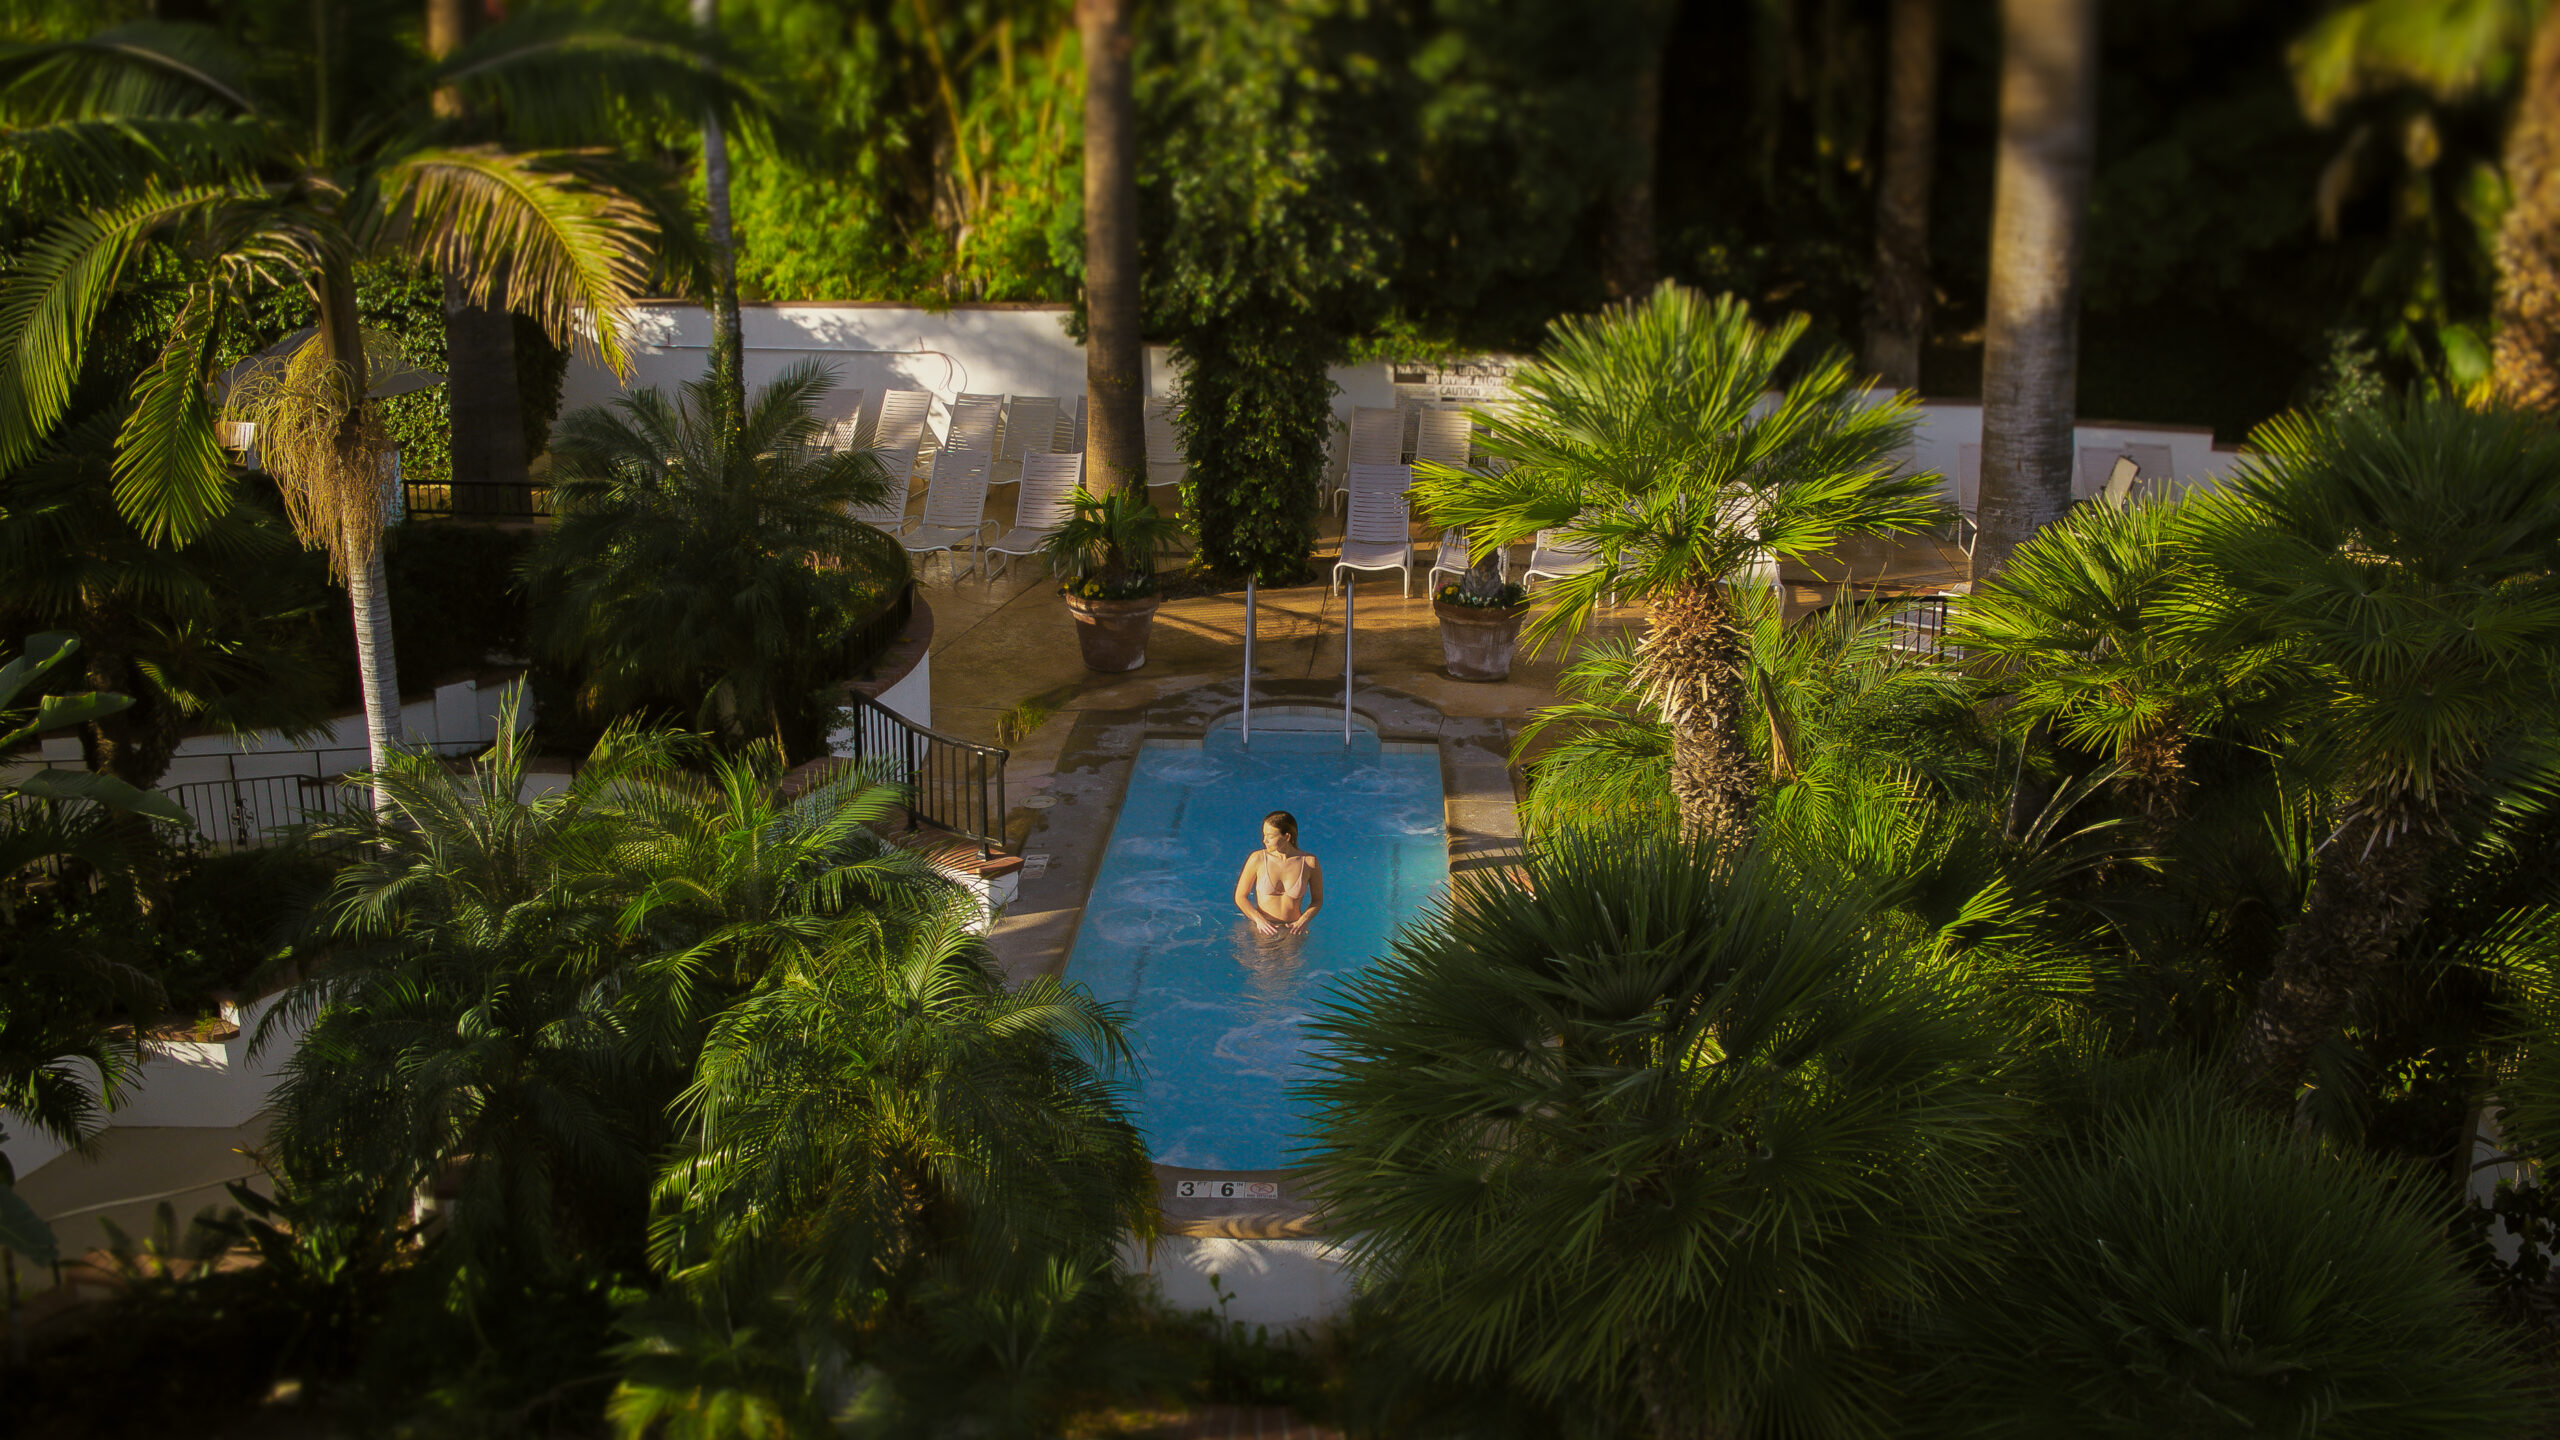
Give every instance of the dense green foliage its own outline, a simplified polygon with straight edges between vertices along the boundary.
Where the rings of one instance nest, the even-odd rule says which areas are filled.
[[[797,364],[758,392],[743,416],[731,417],[726,390],[708,379],[688,385],[679,401],[649,389],[567,418],[554,450],[554,522],[526,564],[543,648],[583,676],[581,702],[591,719],[642,713],[664,714],[718,735],[733,747],[770,740],[795,763],[823,754],[860,631],[908,576],[906,555],[886,534],[851,518],[849,507],[876,502],[888,485],[873,455],[825,445],[820,404],[832,383],[823,364]]]

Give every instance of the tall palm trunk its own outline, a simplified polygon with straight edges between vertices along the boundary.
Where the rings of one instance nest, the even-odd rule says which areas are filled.
[[[1672,0],[1643,0],[1632,17],[1637,29],[1633,64],[1629,72],[1621,158],[1626,170],[1612,195],[1602,239],[1604,285],[1613,299],[1634,299],[1648,293],[1659,276],[1656,198],[1663,62],[1669,22],[1676,8]]]
[[[387,584],[378,529],[349,522],[346,533],[320,538],[334,550],[345,568],[356,642],[360,687],[366,719],[369,767],[385,769],[400,738],[400,707]],[[325,356],[345,388],[346,438],[339,461],[371,479],[376,457],[365,453],[360,427],[369,381],[359,328],[352,272],[341,262],[325,269],[315,289],[319,304],[318,333]],[[387,809],[387,797],[377,793],[373,801],[378,814]]]
[[[1865,366],[1885,386],[1898,390],[1917,390],[1930,298],[1928,232],[1939,65],[1939,0],[1892,0],[1880,181],[1877,194],[1875,278],[1863,357]]]
[[[446,396],[451,430],[451,481],[458,486],[522,486],[526,480],[526,455],[515,365],[513,322],[505,303],[503,283],[493,285],[484,304],[472,304],[457,276],[445,277]],[[434,59],[446,58],[470,36],[471,7],[466,0],[427,0],[424,26],[427,52]],[[435,114],[454,119],[465,112],[460,91],[446,86],[432,98]],[[456,490],[456,509],[465,507],[465,492]]]
[[[2307,907],[2285,934],[2233,1063],[2234,1077],[2246,1101],[2279,1114],[2288,1114],[2314,1048],[2348,1023],[2354,1005],[2423,915],[2430,892],[2429,866],[2446,843],[2436,831],[2411,827],[2391,836],[2383,823],[2369,817],[2344,826],[2321,850]]]
[[[2495,244],[2500,284],[2494,309],[2493,382],[2497,396],[2510,404],[2546,412],[2560,411],[2560,4],[2546,6],[2535,30],[2502,165],[2512,198]]]
[[[2094,146],[2097,0],[2002,0],[2004,50],[1983,382],[1983,438],[1977,536],[1970,575],[1977,584],[1997,573],[2015,549],[2063,513],[2070,503],[2081,253]]]
[[[1759,781],[1744,733],[1750,655],[1741,620],[1723,584],[1695,583],[1656,601],[1642,651],[1646,687],[1672,728],[1671,788],[1680,807],[1682,834],[1689,838],[1748,839],[1753,823]]]
[[[1129,25],[1130,0],[1077,0],[1076,10],[1085,67],[1084,185],[1088,392],[1086,480],[1097,490],[1108,483],[1142,496],[1147,477],[1144,420],[1144,368],[1137,224],[1136,133],[1132,70],[1133,37]]]
[[[743,345],[730,206],[730,172],[724,129],[717,115],[706,111],[701,122],[708,237],[713,271],[711,366],[714,374],[723,378],[733,417],[744,415]],[[708,36],[718,31],[717,0],[691,0],[692,22]]]

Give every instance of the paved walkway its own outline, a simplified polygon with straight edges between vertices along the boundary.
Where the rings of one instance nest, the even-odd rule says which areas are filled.
[[[932,658],[935,728],[982,743],[1021,743],[1010,731],[1000,739],[998,721],[1029,701],[1050,712],[1135,709],[1241,675],[1245,607],[1242,591],[1171,600],[1157,613],[1146,666],[1127,675],[1097,675],[1082,666],[1072,622],[1046,568],[1034,560],[1014,560],[992,580],[972,575],[964,562],[956,579],[942,556],[924,561],[920,588],[935,612]],[[1554,699],[1559,654],[1521,655],[1508,682],[1462,682],[1446,677],[1426,573],[1417,568],[1409,598],[1394,572],[1368,572],[1358,579],[1352,658],[1359,685],[1389,688],[1425,701],[1449,716],[1518,721]],[[1319,583],[1260,591],[1256,643],[1257,677],[1340,683],[1346,602]],[[1966,559],[1951,544],[1923,539],[1844,547],[1842,558],[1790,577],[1796,603],[1820,603],[1819,582],[1840,580],[1898,590],[1935,590],[1963,579]],[[1642,609],[1630,605],[1604,612],[1596,633],[1616,633],[1641,626]],[[1328,512],[1320,527],[1318,571],[1330,574],[1340,526]],[[989,516],[1010,525],[1014,487],[1006,486],[990,499]],[[1428,565],[1429,543],[1417,527],[1418,561]],[[1514,553],[1513,574],[1526,562],[1525,549]]]

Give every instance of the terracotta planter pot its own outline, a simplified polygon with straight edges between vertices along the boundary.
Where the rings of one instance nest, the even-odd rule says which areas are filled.
[[[1077,622],[1077,635],[1086,667],[1099,672],[1118,673],[1136,670],[1145,664],[1147,641],[1153,617],[1162,602],[1158,596],[1116,600],[1088,599],[1068,595],[1065,604]]]
[[[1434,608],[1439,620],[1447,673],[1456,680],[1495,681],[1506,679],[1510,671],[1522,622],[1528,608],[1525,604],[1499,608],[1482,608],[1454,605],[1435,599]]]

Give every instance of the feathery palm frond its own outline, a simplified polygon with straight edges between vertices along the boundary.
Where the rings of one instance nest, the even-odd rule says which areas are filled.
[[[1550,842],[1518,877],[1469,876],[1322,1014],[1311,1166],[1327,1213],[1364,1271],[1389,1287],[1409,1336],[1434,1365],[1457,1377],[1507,1374],[1541,1394],[1588,1387],[1641,1398],[1663,1433],[1856,1429],[1881,1414],[1858,1338],[1899,1306],[1932,1294],[1972,1258],[1967,1226],[1988,1202],[2009,1115],[1996,1091],[1997,1049],[1930,969],[1884,940],[1858,884],[1800,885],[1759,855],[1722,856],[1659,836],[1566,836]]]
[[[776,740],[794,762],[822,753],[845,643],[907,572],[905,554],[891,537],[852,518],[851,507],[878,499],[887,483],[874,456],[825,448],[814,404],[832,381],[822,366],[803,361],[760,391],[736,426],[720,419],[727,402],[717,385],[697,381],[677,401],[650,389],[566,417],[553,441],[555,523],[529,564],[545,648],[585,670],[601,707],[622,714],[655,706],[676,711],[735,747]]]

